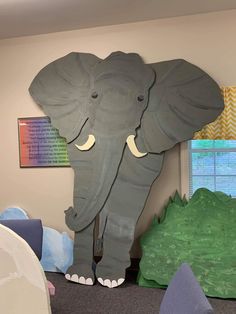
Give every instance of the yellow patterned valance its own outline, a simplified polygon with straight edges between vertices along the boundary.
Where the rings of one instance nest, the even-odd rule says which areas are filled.
[[[209,139],[214,140],[218,139],[225,140],[236,140],[236,86],[234,87],[221,87],[222,94],[224,98],[225,108],[221,115],[217,118],[214,122],[207,125],[200,131],[195,133],[194,139]]]

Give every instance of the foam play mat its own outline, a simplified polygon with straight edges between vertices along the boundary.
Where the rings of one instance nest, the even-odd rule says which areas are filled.
[[[189,201],[185,199],[181,199],[177,193],[173,199],[171,199],[163,212],[163,216],[159,220],[155,217],[150,228],[141,238],[141,244],[143,255],[141,259],[138,280],[138,285],[146,287],[166,287],[176,271],[183,262],[187,262],[191,267],[201,286],[207,296],[226,298],[236,298],[236,200],[221,192],[212,192],[206,189],[202,188],[197,190]]]

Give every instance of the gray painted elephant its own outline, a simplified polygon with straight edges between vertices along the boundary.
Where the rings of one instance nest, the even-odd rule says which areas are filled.
[[[70,163],[74,171],[74,205],[65,212],[67,226],[75,232],[74,253],[74,264],[67,270],[66,279],[91,286],[95,281],[95,276],[102,285],[110,287],[120,286],[125,279],[125,270],[130,264],[129,252],[133,241],[136,223],[143,209],[152,183],[160,173],[163,159],[163,152],[169,149],[179,142],[192,138],[194,132],[215,119],[224,107],[219,87],[207,74],[197,67],[183,60],[175,60],[145,65],[139,55],[131,53],[114,52],[103,60],[91,54],[83,53],[71,53],[51,63],[41,70],[32,83],[29,90],[33,98],[51,119],[52,125],[58,129],[61,136],[66,138]],[[99,213],[99,239],[103,249],[102,259],[96,266],[95,275],[92,268],[93,256],[95,218]]]

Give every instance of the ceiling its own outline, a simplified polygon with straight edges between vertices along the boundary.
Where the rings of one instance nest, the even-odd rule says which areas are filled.
[[[93,27],[127,23],[187,15],[234,9],[236,9],[236,0],[0,0],[0,39],[23,36],[40,34]]]

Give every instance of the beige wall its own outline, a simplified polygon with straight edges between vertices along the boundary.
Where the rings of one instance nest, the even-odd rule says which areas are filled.
[[[221,86],[236,85],[236,42],[232,40],[236,32],[236,10],[217,13],[151,21],[146,22],[98,28],[13,39],[0,41],[0,71],[1,118],[0,131],[2,135],[0,173],[1,182],[0,203],[0,210],[12,205],[23,207],[33,218],[41,217],[45,225],[53,227],[61,231],[68,230],[64,223],[64,210],[72,204],[73,174],[72,170],[68,168],[42,169],[19,169],[18,151],[17,117],[42,116],[42,112],[31,99],[27,90],[32,79],[39,70],[51,61],[72,51],[89,52],[103,58],[113,51],[136,52],[140,54],[146,62],[154,62],[177,58],[183,58],[199,66],[209,73]],[[182,176],[180,172],[180,149],[178,145],[168,153],[161,176],[154,185],[145,209],[137,227],[136,238],[147,228],[154,213],[159,212],[168,198],[176,189],[181,190],[181,181],[186,173],[182,162]],[[135,257],[138,253],[137,241],[132,253]]]

